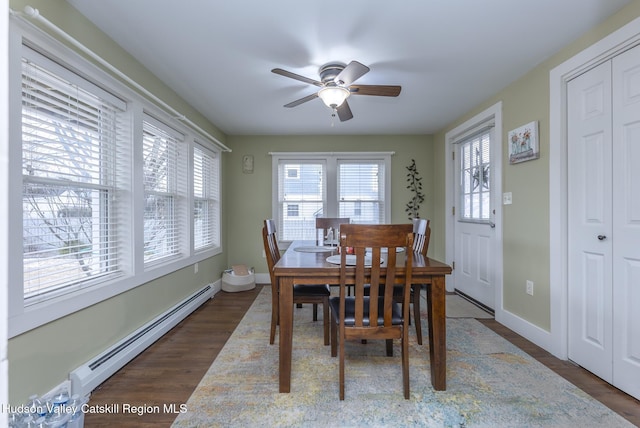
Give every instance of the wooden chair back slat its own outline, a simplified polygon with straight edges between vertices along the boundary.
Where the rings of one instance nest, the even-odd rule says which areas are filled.
[[[430,220],[428,219],[415,218],[413,221],[413,225],[414,241],[413,250],[421,254],[426,257],[428,249],[430,238],[431,231],[430,224]]]

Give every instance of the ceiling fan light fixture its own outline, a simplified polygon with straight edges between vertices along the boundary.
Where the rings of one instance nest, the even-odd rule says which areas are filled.
[[[326,86],[318,91],[318,95],[327,107],[334,109],[340,106],[349,96],[350,92],[347,88],[339,86]]]

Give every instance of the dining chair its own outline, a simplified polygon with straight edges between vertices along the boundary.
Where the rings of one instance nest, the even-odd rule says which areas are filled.
[[[320,217],[316,217],[316,236],[318,236],[318,232],[322,234],[320,235],[326,238],[329,228],[333,229],[334,233],[334,238],[337,242],[338,238],[337,234],[341,225],[350,223],[350,218],[338,218]]]
[[[413,221],[413,230],[414,238],[413,251],[418,253],[425,257],[427,256],[428,247],[431,233],[430,220],[426,219],[415,218]],[[412,284],[410,296],[410,304],[412,308],[414,317],[414,327],[416,331],[417,344],[422,345],[421,314],[421,289],[423,288],[423,284]],[[395,292],[397,300],[400,300],[402,296],[402,290],[397,286]]]
[[[407,251],[401,257],[405,257],[405,273],[403,282],[403,303],[398,303],[394,297],[396,281],[398,254],[396,248],[413,248],[413,228],[411,224],[383,224],[371,225],[343,224],[340,229],[340,237],[339,244],[341,253],[339,295],[329,298],[329,306],[331,310],[331,355],[335,358],[339,346],[339,390],[340,400],[344,400],[345,378],[345,340],[354,340],[385,339],[387,356],[393,356],[393,339],[401,339],[401,352],[404,398],[409,399],[408,320],[413,258],[413,251]],[[386,264],[381,264],[381,254],[387,249]],[[353,296],[347,296],[347,288],[350,284],[354,287]],[[371,284],[368,296],[365,292],[365,284]],[[347,254],[347,247],[353,248],[355,254]]]
[[[414,237],[413,246],[413,251],[420,254],[425,258],[427,254],[431,231],[429,224],[431,220],[417,218],[413,220],[413,233]],[[417,344],[422,345],[421,304],[421,290],[424,284],[412,284],[410,294],[410,304],[413,314],[414,322],[413,322],[416,333]],[[396,286],[394,290],[394,296],[399,303],[402,303],[403,293],[403,286]],[[365,293],[368,293],[368,284],[365,288]]]
[[[270,337],[270,344],[274,344],[276,327],[279,323],[279,293],[276,280],[274,273],[274,267],[280,258],[275,222],[273,219],[265,219],[262,233],[266,259],[271,281],[272,299],[272,311]],[[296,284],[293,288],[293,304],[313,304],[313,320],[317,322],[318,306],[321,303],[323,310],[324,345],[329,345],[329,304],[330,288],[328,284],[318,284],[308,285]]]

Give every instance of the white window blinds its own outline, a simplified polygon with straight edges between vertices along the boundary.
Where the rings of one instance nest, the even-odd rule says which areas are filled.
[[[179,254],[180,250],[179,209],[178,200],[180,187],[178,169],[179,143],[181,135],[172,129],[151,117],[146,116],[143,122],[144,194],[145,199],[144,218],[144,261],[147,263]]]
[[[195,146],[193,152],[193,194],[194,198],[193,215],[194,243],[194,249],[199,250],[220,245],[220,232],[218,226],[220,223],[220,202],[219,197],[220,193],[219,184],[219,157],[214,153],[199,146]]]
[[[338,200],[339,208],[338,217],[351,219],[351,223],[364,224],[382,224],[386,222],[385,213],[385,163],[380,160],[338,160]]]
[[[25,303],[30,304],[95,283],[118,272],[118,235],[115,211],[116,200],[115,167],[118,141],[122,132],[120,115],[126,106],[117,98],[26,47],[22,60],[22,149],[23,205],[23,275]]]
[[[273,217],[278,221],[278,237],[280,241],[287,242],[294,240],[316,240],[315,220],[318,217],[333,217],[350,218],[351,223],[376,224],[388,223],[390,219],[390,209],[389,205],[391,152],[342,152],[338,153],[272,153],[274,178],[278,182],[274,189]]]
[[[280,240],[289,241],[300,239],[315,239],[315,218],[323,216],[326,195],[325,184],[325,162],[321,160],[281,160],[278,165],[278,216],[279,220],[278,231]]]

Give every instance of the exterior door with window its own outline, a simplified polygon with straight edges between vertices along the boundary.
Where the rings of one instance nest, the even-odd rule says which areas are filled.
[[[464,294],[493,309],[495,305],[495,284],[493,276],[495,262],[494,257],[495,225],[493,221],[495,212],[492,205],[492,189],[493,185],[491,165],[491,145],[493,126],[459,140],[454,145],[455,182],[456,204],[454,208],[455,220],[455,290]]]

